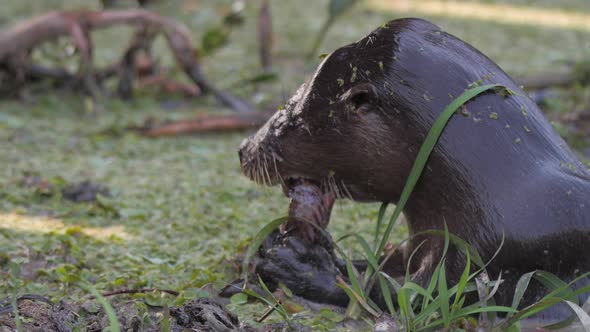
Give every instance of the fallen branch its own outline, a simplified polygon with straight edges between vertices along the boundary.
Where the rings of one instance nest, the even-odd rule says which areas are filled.
[[[256,128],[265,123],[271,115],[267,113],[254,113],[250,114],[241,114],[221,116],[204,116],[191,119],[177,121],[160,125],[154,126],[149,125],[142,128],[129,128],[136,131],[145,136],[150,137],[175,136],[209,132],[223,132]]]
[[[201,91],[196,85],[184,83],[169,79],[164,77],[160,75],[148,75],[140,78],[138,83],[139,87],[156,87],[162,91],[168,94],[173,93],[179,93],[186,97],[195,97],[201,95]]]
[[[135,39],[143,30],[164,35],[178,65],[203,93],[212,93],[220,102],[238,112],[243,114],[256,112],[254,107],[246,101],[221,90],[207,80],[202,72],[191,43],[188,29],[183,25],[173,20],[142,9],[91,11],[57,11],[46,14],[21,23],[6,31],[0,32],[0,70],[9,73],[15,81],[14,87],[18,88],[24,84],[26,77],[50,77],[56,80],[63,79],[71,80],[71,76],[82,82],[87,92],[96,97],[100,92],[97,80],[119,72],[121,65],[110,68],[107,75],[97,73],[93,66],[93,45],[90,36],[91,31],[116,25],[129,25],[138,27],[138,32],[133,40],[139,43],[133,44],[126,50],[126,55],[131,55],[141,48],[141,39]],[[64,36],[69,36],[76,47],[79,55],[79,64],[78,73],[74,74],[64,72],[60,69],[42,70],[31,63],[30,54],[34,48],[47,41],[51,41]],[[130,63],[123,61],[123,68]],[[130,73],[122,73],[124,77]]]
[[[143,288],[141,289],[124,289],[108,292],[106,292],[102,293],[102,296],[107,297],[116,295],[127,294],[148,293],[153,292],[157,292],[166,293],[174,296],[178,296],[180,293],[176,291],[167,289],[151,288]]]
[[[572,84],[576,81],[576,76],[571,73],[554,73],[552,74],[540,74],[535,76],[525,77],[517,80],[519,85],[523,85],[526,90],[538,90],[545,89],[551,87],[563,87],[568,86]]]

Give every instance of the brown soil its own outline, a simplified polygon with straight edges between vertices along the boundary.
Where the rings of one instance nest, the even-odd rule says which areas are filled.
[[[170,331],[179,332],[188,330],[193,331],[270,331],[266,329],[256,329],[240,323],[236,315],[227,311],[219,304],[209,298],[197,298],[180,307],[173,307],[169,309],[150,307],[141,302],[121,299],[110,302],[115,310],[121,331],[162,331],[165,320],[169,321]],[[39,332],[66,331],[102,331],[109,326],[109,321],[103,307],[95,300],[90,300],[78,303],[69,303],[63,299],[55,303],[41,296],[29,295],[18,298],[18,311],[23,331]],[[0,332],[14,331],[16,329],[15,314],[13,306],[5,303],[0,309]]]

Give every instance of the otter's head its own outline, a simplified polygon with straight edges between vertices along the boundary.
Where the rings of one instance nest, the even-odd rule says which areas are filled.
[[[239,151],[242,168],[245,174],[258,183],[269,185],[282,184],[286,189],[297,179],[302,178],[320,185],[324,191],[359,201],[381,201],[396,202],[421,144],[434,121],[443,108],[472,83],[495,74],[494,80],[504,76],[503,72],[485,56],[455,37],[440,31],[437,26],[419,19],[403,19],[389,22],[357,42],[338,49],[324,59],[311,79],[302,85],[286,105],[276,112],[257,133],[243,142]],[[444,149],[446,136],[436,149]]]
[[[304,179],[320,185],[325,192],[332,192],[338,197],[345,197],[360,201],[389,201],[398,196],[408,173],[417,147],[407,143],[414,141],[411,127],[404,115],[404,106],[396,104],[396,87],[401,83],[391,74],[398,48],[394,30],[399,26],[383,26],[356,43],[340,48],[325,58],[311,79],[302,85],[283,108],[278,110],[258,132],[242,142],[239,152],[242,169],[247,176],[258,183],[268,185],[280,184],[287,189],[296,179]]]

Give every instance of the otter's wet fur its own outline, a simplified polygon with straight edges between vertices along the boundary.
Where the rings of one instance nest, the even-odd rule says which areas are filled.
[[[414,281],[426,283],[441,258],[442,238],[435,236],[413,236],[428,229],[443,229],[446,223],[450,232],[469,242],[485,260],[490,259],[505,238],[501,251],[487,268],[492,279],[502,274],[505,281],[495,298],[498,304],[511,304],[516,282],[522,274],[535,270],[550,271],[567,282],[590,268],[590,174],[524,91],[495,63],[470,45],[422,19],[402,19],[389,22],[357,42],[338,49],[325,58],[309,81],[302,85],[285,107],[277,112],[256,134],[244,141],[239,151],[244,173],[259,183],[275,185],[290,179],[303,178],[319,184],[341,197],[355,200],[396,203],[419,149],[432,125],[443,109],[467,88],[482,84],[498,83],[508,88],[509,94],[485,93],[468,102],[449,122],[441,136],[404,210],[411,239],[405,253],[405,258],[424,240],[410,267]],[[456,250],[451,250],[446,259],[446,269],[451,280],[457,280],[465,265],[465,257]],[[546,289],[535,283],[527,292],[523,303],[530,303],[545,295]],[[302,279],[294,276],[292,283],[305,283]],[[313,296],[322,297],[316,290]]]

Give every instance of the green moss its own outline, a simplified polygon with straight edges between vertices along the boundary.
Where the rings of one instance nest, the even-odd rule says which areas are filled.
[[[352,73],[350,79],[350,83],[354,83],[356,81],[357,77],[357,75],[358,67],[354,66],[352,68]]]
[[[152,92],[139,91],[136,100],[126,103],[106,98],[102,101],[104,112],[97,114],[88,113],[84,98],[50,93],[34,96],[34,101],[26,104],[3,100],[0,105],[0,273],[0,298],[5,298],[13,288],[22,293],[44,294],[55,299],[80,296],[80,290],[68,283],[80,277],[93,281],[97,289],[156,287],[179,290],[190,294],[207,282],[219,287],[237,275],[231,261],[246,245],[259,228],[270,220],[287,214],[288,201],[278,187],[268,188],[257,186],[242,175],[236,151],[242,139],[251,133],[218,134],[156,139],[147,139],[125,131],[127,126],[140,125],[148,118],[162,121],[229,112],[209,97],[186,101],[173,96],[162,99],[151,97]],[[293,91],[315,70],[318,60],[302,62],[302,50],[317,31],[317,22],[324,17],[325,2],[308,1],[304,7],[297,1],[273,2],[273,14],[275,39],[277,82],[236,87],[235,83],[260,72],[257,56],[256,27],[257,5],[247,5],[245,26],[230,33],[228,43],[202,62],[204,71],[222,90],[233,86],[233,92],[249,99],[255,94],[281,100],[286,91]],[[563,66],[555,57],[575,60],[581,57],[580,40],[587,40],[590,34],[577,31],[517,26],[441,17],[426,17],[479,48],[515,76]],[[203,31],[220,22],[222,13],[231,6],[231,1],[202,0],[197,7],[186,0],[157,1],[152,10],[173,17],[188,25],[193,42],[200,40]],[[320,51],[327,52],[358,39],[393,16],[388,12],[369,11],[358,20],[359,9],[348,12],[331,30]],[[372,234],[379,204],[357,204],[340,200],[333,212],[329,228],[335,238],[350,232]],[[58,191],[46,191],[23,185],[23,179],[31,174],[58,186],[87,179],[109,186],[113,195],[96,203],[76,204],[62,200]],[[3,7],[3,28],[18,20],[59,8],[98,8],[99,1],[66,0],[57,1],[7,1]],[[134,30],[117,28],[95,32],[96,64],[102,66],[117,60]],[[154,47],[163,65],[172,66],[173,60],[160,38]],[[240,306],[239,313],[260,309],[255,306]],[[35,278],[24,278],[29,271],[37,270]],[[336,82],[341,88],[346,81],[340,77]],[[176,70],[172,75],[180,79],[186,79]],[[531,42],[514,44],[521,37]],[[404,238],[403,231],[391,241]],[[171,104],[179,104],[175,109],[165,109]],[[357,79],[354,68],[351,82]],[[345,247],[355,246],[350,240]],[[75,64],[75,56],[67,65]]]

